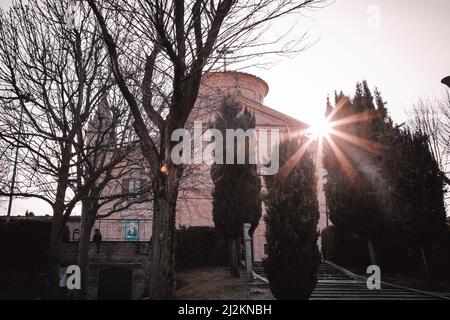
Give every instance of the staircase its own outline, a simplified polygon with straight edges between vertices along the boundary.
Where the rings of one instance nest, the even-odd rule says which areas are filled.
[[[382,282],[380,290],[368,290],[365,278],[354,274],[340,267],[328,262],[323,262],[319,269],[317,285],[312,294],[309,300],[432,300],[445,299],[445,297],[408,288],[393,285]]]
[[[265,272],[264,267],[262,262],[253,262],[253,271],[257,274],[262,277],[267,278]]]

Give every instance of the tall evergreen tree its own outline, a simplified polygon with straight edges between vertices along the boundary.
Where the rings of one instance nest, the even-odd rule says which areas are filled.
[[[382,97],[382,96],[378,88],[375,88],[374,95],[375,93],[375,101],[377,109],[377,111],[383,121],[388,124],[392,127],[392,119],[389,117],[387,107],[386,109],[386,104],[387,104]]]
[[[214,184],[213,197],[213,219],[216,227],[224,232],[226,238],[229,246],[229,262],[231,275],[234,277],[239,277],[239,268],[240,248],[243,226],[244,223],[251,223],[250,235],[252,235],[258,224],[261,217],[261,180],[257,172],[257,168],[255,164],[250,164],[249,159],[250,152],[255,152],[249,148],[255,147],[246,139],[244,146],[239,146],[234,142],[229,142],[224,144],[230,146],[235,150],[224,148],[224,160],[227,153],[233,151],[235,159],[234,164],[213,164],[211,171],[211,176]],[[216,119],[215,127],[221,131],[224,137],[227,129],[241,129],[245,131],[249,129],[255,128],[255,117],[247,110],[242,110],[242,107],[232,97],[228,97],[223,100]],[[237,164],[236,154],[237,148],[245,148],[246,152],[246,160],[245,164]]]
[[[428,250],[437,243],[445,227],[444,183],[437,163],[427,144],[428,137],[419,133],[412,133],[398,126],[394,126],[380,92],[376,89],[373,97],[365,81],[357,85],[354,99],[336,113],[334,120],[357,115],[363,112],[370,112],[370,118],[358,123],[337,127],[336,130],[352,135],[360,141],[355,144],[333,134],[331,138],[355,171],[354,175],[348,175],[348,167],[342,166],[342,157],[337,156],[332,148],[325,141],[325,152],[324,163],[328,173],[328,177],[325,189],[330,218],[340,234],[348,238],[352,235],[358,235],[367,241],[372,264],[388,263],[377,260],[376,243],[381,244],[384,250],[381,254],[385,256],[391,247],[399,248],[404,251],[417,251],[422,260],[423,270],[430,276],[427,255]],[[371,152],[367,147],[375,142],[379,151]],[[391,253],[391,256],[407,256],[406,252]],[[385,243],[389,238],[390,244]]]
[[[430,249],[440,241],[444,235],[446,230],[445,219],[446,215],[444,201],[444,182],[437,162],[429,148],[427,136],[419,132],[413,133],[407,130],[401,130],[397,128],[386,138],[386,151],[384,157],[384,167],[386,172],[391,178],[390,192],[391,202],[388,212],[388,223],[386,233],[398,240],[408,244],[408,249],[417,252],[421,260],[426,277],[430,280],[431,272],[427,256]]]
[[[311,294],[317,282],[317,274],[321,258],[317,245],[318,236],[317,227],[319,216],[319,207],[317,197],[317,180],[313,158],[311,153],[307,152],[300,161],[294,165],[289,175],[283,182],[272,176],[265,177],[267,192],[265,198],[265,202],[267,209],[267,215],[265,219],[267,226],[266,238],[268,245],[268,256],[265,262],[266,273],[268,277],[273,295],[278,299],[307,299]],[[280,143],[280,164],[282,167],[301,146],[298,140],[290,140]]]
[[[353,117],[360,115],[362,120],[334,128],[349,136],[353,136],[359,143],[336,135],[332,135],[333,142],[342,153],[339,157],[326,141],[324,142],[325,152],[324,163],[328,173],[325,189],[328,207],[330,211],[330,220],[341,230],[346,230],[353,232],[366,239],[370,258],[373,264],[377,264],[377,256],[375,246],[375,241],[383,225],[383,213],[379,205],[382,195],[380,186],[384,182],[379,165],[380,159],[376,144],[379,140],[383,127],[383,121],[376,111],[373,96],[365,80],[361,83],[357,83],[353,100],[347,99],[347,103],[334,115],[332,121],[352,116]]]
[[[362,83],[363,99],[363,109],[366,110],[375,110],[374,98],[366,80],[365,79]]]

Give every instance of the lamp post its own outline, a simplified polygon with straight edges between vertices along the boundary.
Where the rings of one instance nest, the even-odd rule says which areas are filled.
[[[446,85],[446,86],[450,88],[450,76],[448,76],[444,78],[441,80],[441,83]]]
[[[18,158],[20,145],[17,141],[16,147],[14,160],[12,176],[11,181],[10,192],[7,211],[6,223],[9,223],[11,219],[11,215],[13,196],[14,191],[15,187],[17,170]],[[21,109],[19,121],[19,127],[18,131],[20,136],[23,118],[23,109]]]

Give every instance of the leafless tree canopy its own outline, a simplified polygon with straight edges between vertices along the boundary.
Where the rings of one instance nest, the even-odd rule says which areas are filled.
[[[430,149],[440,165],[440,169],[445,173],[444,179],[449,186],[450,184],[450,91],[447,90],[445,94],[442,98],[434,99],[429,98],[420,100],[408,111],[409,121],[408,123],[409,127],[416,131],[426,134],[429,138],[429,145]],[[447,195],[447,203],[449,200],[448,193]]]
[[[410,119],[408,125],[415,130],[428,135],[430,147],[434,155],[443,169],[449,165],[450,157],[450,93],[448,90],[445,95],[439,99],[421,99],[415,104],[411,110],[408,110],[408,115]]]
[[[2,142],[5,146],[4,152],[19,145],[19,172],[17,187],[13,193],[24,196],[35,196],[54,206],[57,201],[58,188],[64,180],[70,192],[62,192],[65,205],[72,206],[82,197],[74,197],[86,183],[86,177],[100,176],[112,162],[119,162],[119,159],[112,159],[111,155],[126,154],[125,144],[135,139],[134,133],[130,130],[130,117],[122,97],[114,85],[106,51],[91,11],[87,6],[79,6],[72,17],[67,15],[71,2],[54,0],[42,1],[32,0],[26,5],[18,1],[8,13],[2,13],[0,17],[0,98],[3,104],[0,120]],[[90,141],[92,135],[86,135],[90,118],[102,102],[111,107],[112,119],[95,137],[95,141]],[[114,152],[117,147],[124,148],[124,152]]]
[[[2,43],[0,47],[0,68],[1,98],[4,103],[1,122],[2,127],[2,139],[12,144],[17,143],[21,148],[20,161],[26,180],[19,181],[18,187],[44,191],[42,199],[52,204],[56,202],[55,181],[60,178],[62,168],[68,168],[68,176],[75,165],[71,156],[72,150],[71,142],[75,140],[79,131],[87,121],[92,110],[107,89],[106,79],[108,72],[102,65],[106,60],[99,35],[94,32],[95,25],[89,23],[79,30],[68,28],[65,21],[65,8],[57,1],[47,1],[44,6],[39,1],[30,1],[27,6],[19,2],[7,13],[2,13],[0,28]],[[88,13],[84,13],[83,20],[88,18]],[[91,50],[84,50],[87,46]]]
[[[97,208],[115,201],[109,215],[132,205],[126,201],[128,194],[117,195],[116,189],[109,193],[103,192],[110,180],[117,180],[145,162],[136,163],[140,157],[129,158],[130,152],[136,150],[135,135],[131,128],[128,108],[114,83],[108,57],[99,28],[90,8],[86,5],[80,5],[73,9],[71,1],[49,0],[32,0],[25,3],[18,0],[8,12],[0,12],[0,100],[2,108],[0,114],[0,143],[2,147],[2,162],[6,159],[6,166],[11,167],[13,160],[12,155],[18,150],[18,173],[14,190],[10,190],[9,174],[2,170],[0,189],[0,195],[32,197],[45,201],[53,208],[52,243],[50,250],[49,277],[53,286],[57,286],[59,250],[63,226],[77,204],[95,201]],[[91,122],[101,108],[111,113],[108,119],[103,119],[103,125],[97,128]]]

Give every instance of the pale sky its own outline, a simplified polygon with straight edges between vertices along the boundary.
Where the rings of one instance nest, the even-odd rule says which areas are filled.
[[[444,76],[450,75],[450,0],[338,0],[329,6],[309,14],[309,39],[318,41],[315,45],[292,59],[285,59],[269,70],[251,70],[269,83],[270,91],[265,103],[269,106],[298,118],[306,120],[320,116],[324,111],[327,93],[334,97],[333,91],[342,89],[346,93],[353,94],[356,82],[366,79],[371,87],[377,86],[387,102],[392,116],[396,122],[403,122],[406,117],[404,110],[421,97],[438,97],[446,90],[440,81]],[[369,13],[374,6],[379,9],[380,17],[379,29],[371,28]]]
[[[314,46],[292,58],[281,59],[277,65],[268,70],[254,68],[246,71],[261,77],[269,84],[270,92],[265,101],[266,105],[304,121],[311,121],[322,115],[324,111],[327,93],[332,97],[334,90],[342,90],[346,93],[353,94],[356,82],[366,79],[371,87],[377,86],[383,94],[394,121],[401,123],[406,119],[405,110],[421,97],[438,97],[446,90],[440,81],[444,76],[450,75],[450,0],[337,0],[330,6],[308,14],[309,18],[305,18],[304,25],[309,29],[309,41],[317,41]],[[13,209],[13,214],[24,214],[25,208],[41,214],[51,213],[35,201],[16,200]],[[0,5],[5,9],[12,0],[0,0]]]

